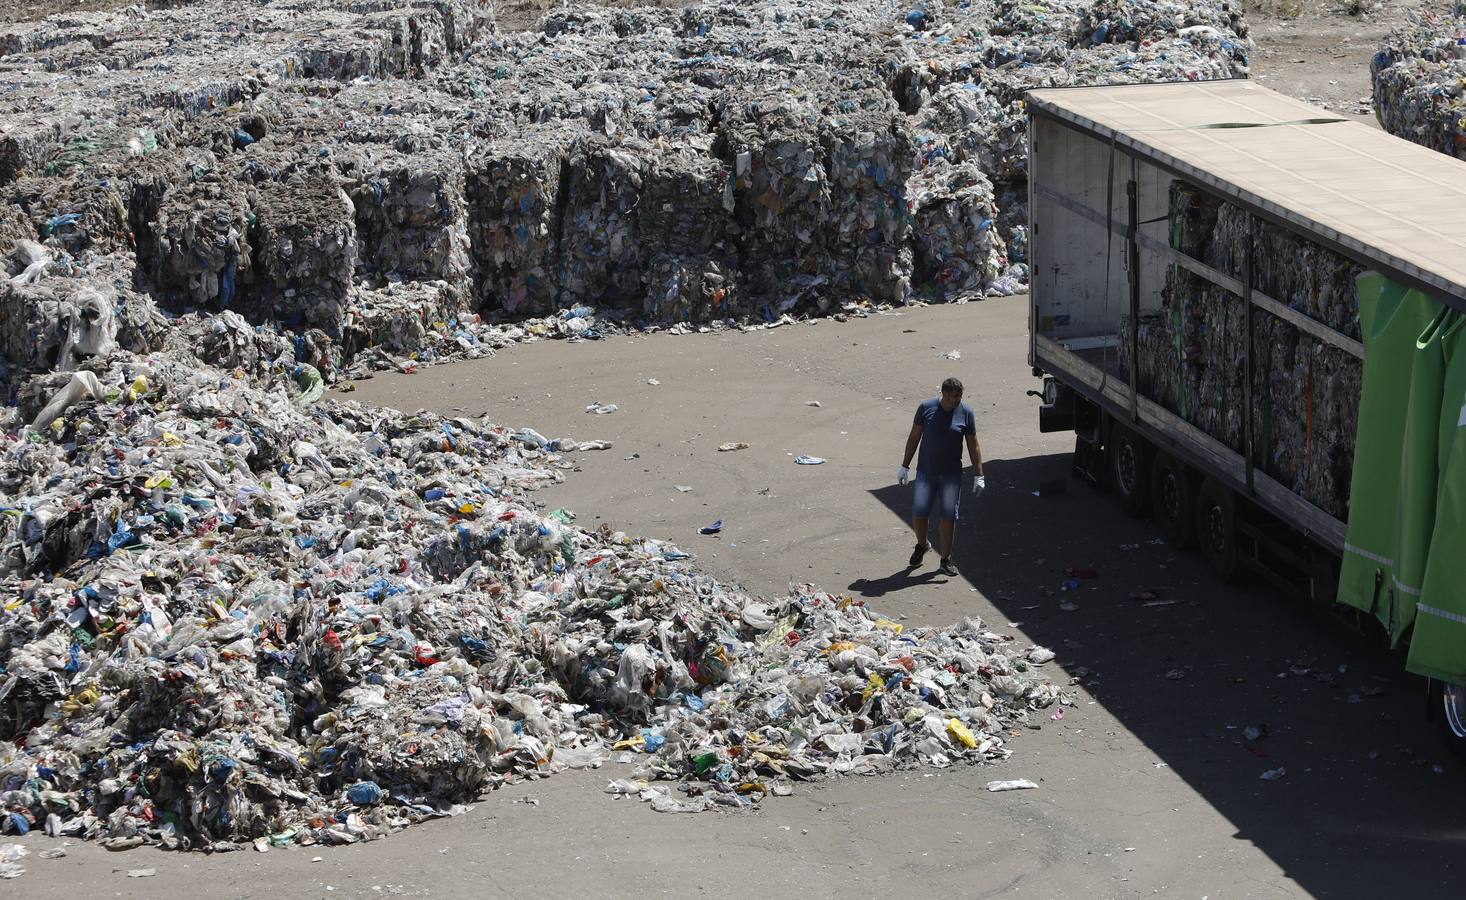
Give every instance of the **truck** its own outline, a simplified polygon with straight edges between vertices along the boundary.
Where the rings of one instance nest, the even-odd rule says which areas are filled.
[[[1030,234],[1029,361],[1041,389],[1040,430],[1075,433],[1073,475],[1111,492],[1131,515],[1151,516],[1168,544],[1196,548],[1220,578],[1259,576],[1283,590],[1329,608],[1340,603],[1362,622],[1377,623],[1412,672],[1423,676],[1429,711],[1455,750],[1466,750],[1466,562],[1466,418],[1466,163],[1242,80],[1039,89],[1027,94]]]

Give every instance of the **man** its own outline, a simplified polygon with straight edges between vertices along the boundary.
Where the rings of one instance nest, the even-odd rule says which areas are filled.
[[[970,406],[961,402],[964,387],[959,379],[950,376],[941,384],[941,396],[924,401],[917,409],[898,474],[898,482],[903,485],[909,480],[911,460],[920,446],[913,502],[913,525],[917,544],[908,562],[912,569],[920,565],[928,548],[928,521],[936,505],[939,519],[940,572],[951,577],[959,573],[950,559],[960,496],[962,471],[962,447],[964,439],[976,473],[972,488],[975,497],[985,490],[982,459],[976,436],[974,412]]]

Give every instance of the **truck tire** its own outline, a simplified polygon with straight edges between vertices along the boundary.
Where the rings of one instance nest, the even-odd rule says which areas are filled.
[[[1183,549],[1196,545],[1196,491],[1193,480],[1185,466],[1167,453],[1157,452],[1152,466],[1150,487],[1151,503],[1156,523],[1168,545],[1176,549]]]
[[[1466,688],[1432,679],[1430,696],[1433,707],[1432,713],[1440,725],[1443,739],[1452,752],[1466,759]]]
[[[1233,582],[1241,578],[1242,568],[1236,539],[1235,520],[1235,504],[1232,491],[1224,485],[1208,477],[1203,480],[1198,493],[1197,508],[1197,535],[1202,556],[1218,578],[1225,582]]]
[[[1145,441],[1125,426],[1116,423],[1112,426],[1107,448],[1109,479],[1112,488],[1122,507],[1133,516],[1138,518],[1146,515],[1149,510],[1148,447]]]

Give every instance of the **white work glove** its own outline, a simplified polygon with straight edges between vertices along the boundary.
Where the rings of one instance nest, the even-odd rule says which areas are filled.
[[[905,466],[901,466],[898,471],[897,481],[899,485],[905,485],[909,479],[909,468]]]
[[[985,489],[985,476],[981,475],[977,475],[973,481],[972,491],[975,496],[980,496]]]

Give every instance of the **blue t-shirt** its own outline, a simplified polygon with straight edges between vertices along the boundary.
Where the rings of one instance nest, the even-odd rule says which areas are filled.
[[[914,424],[922,428],[917,465],[917,472],[933,476],[961,474],[964,435],[975,435],[975,418],[972,407],[962,402],[950,413],[940,407],[940,398],[932,398],[920,404],[914,418]]]

